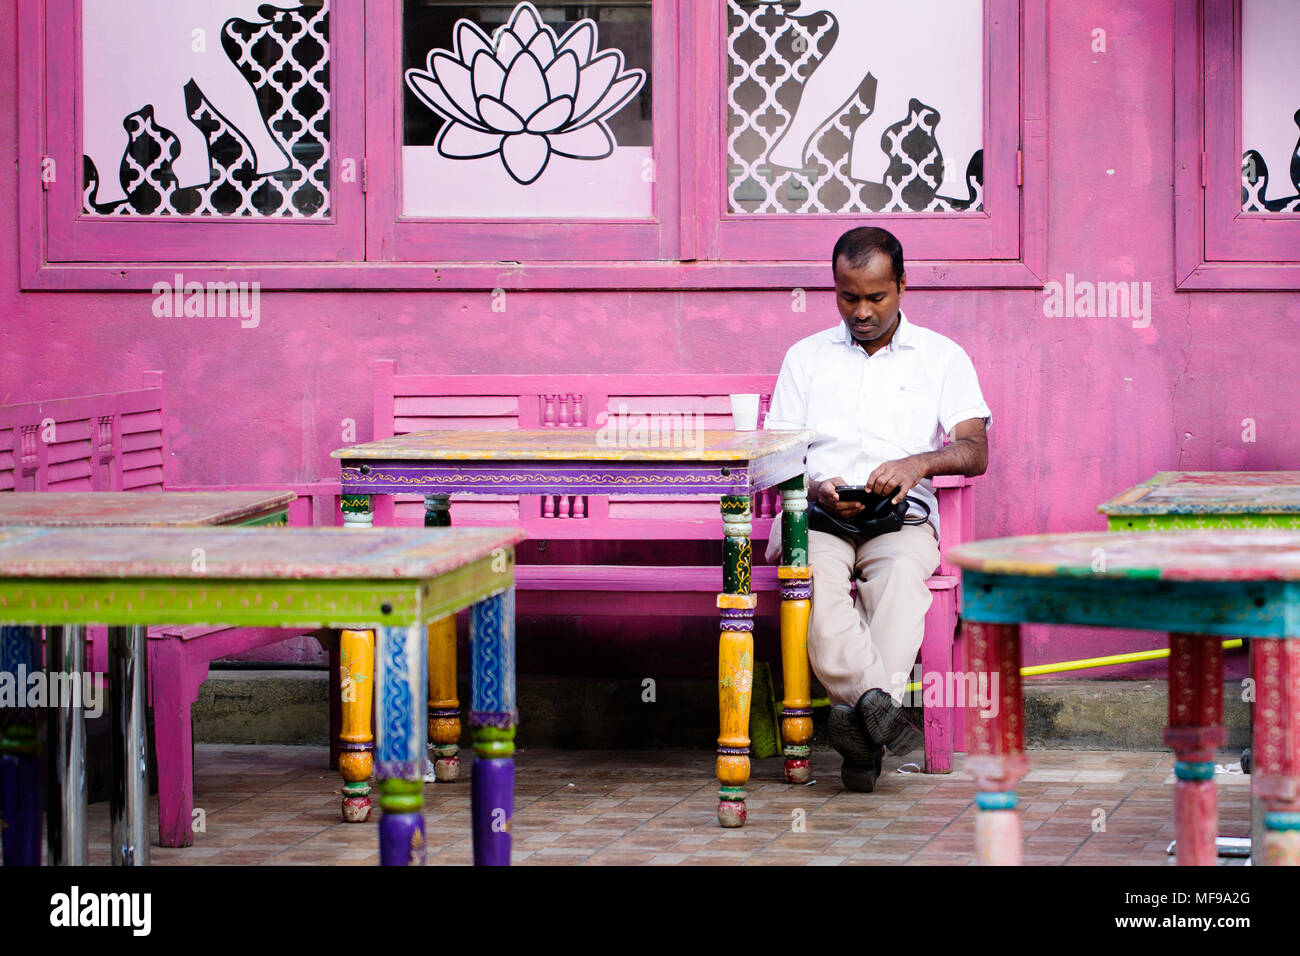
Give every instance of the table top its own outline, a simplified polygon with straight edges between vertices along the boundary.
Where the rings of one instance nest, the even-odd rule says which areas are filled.
[[[952,549],[950,560],[963,569],[987,574],[1102,579],[1157,579],[1169,581],[1300,581],[1300,531],[1251,530],[1247,531],[1205,531],[1153,532],[1136,535],[1118,535],[1107,532],[1054,534],[1003,538],[974,542]]]
[[[1121,493],[1098,507],[1099,512],[1111,516],[1262,514],[1300,514],[1300,471],[1202,471],[1184,472],[1159,472],[1151,478]]]
[[[108,528],[84,529],[0,527],[0,578],[203,579],[281,580],[326,579],[406,580],[435,578],[507,549],[526,538],[521,530],[494,528],[288,528],[271,531],[260,528]]]
[[[753,431],[705,430],[646,435],[610,427],[603,429],[465,430],[422,431],[338,449],[331,453],[332,457],[347,460],[511,461],[622,462],[653,461],[731,462],[756,461],[806,445],[815,435],[810,431],[757,430]]]
[[[246,518],[284,509],[298,496],[292,492],[240,491],[201,492],[21,492],[0,494],[0,525],[75,526],[190,526],[235,524]]]

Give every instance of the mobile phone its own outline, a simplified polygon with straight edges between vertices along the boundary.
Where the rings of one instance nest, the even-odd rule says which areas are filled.
[[[886,495],[882,496],[870,491],[864,485],[842,485],[836,487],[836,493],[841,501],[855,502],[870,505],[878,504],[882,498],[892,499],[901,486],[897,486]]]

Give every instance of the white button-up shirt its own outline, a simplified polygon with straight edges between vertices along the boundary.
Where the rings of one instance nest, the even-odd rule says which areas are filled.
[[[850,484],[862,485],[880,463],[940,449],[957,423],[979,417],[991,426],[991,413],[983,399],[974,368],[964,349],[943,335],[911,324],[900,311],[899,322],[889,345],[870,356],[852,337],[843,321],[835,327],[802,339],[787,350],[764,427],[776,429],[808,429],[815,432],[807,457],[807,475],[813,482],[841,476]],[[930,521],[939,534],[938,508],[931,481],[926,479],[908,493],[925,501],[931,509]]]

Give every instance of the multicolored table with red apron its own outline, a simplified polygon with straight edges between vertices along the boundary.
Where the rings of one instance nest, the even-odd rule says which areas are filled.
[[[1250,529],[1300,530],[1300,471],[1163,471],[1101,504],[1097,510],[1107,517],[1108,531],[1129,532]],[[1262,801],[1254,795],[1250,845],[1259,846],[1264,838]],[[1247,841],[1234,838],[1219,838],[1226,852],[1243,852]],[[1241,760],[1248,770],[1251,753],[1248,747]]]
[[[1217,796],[1214,782],[1215,750],[1224,742],[1222,637],[1251,638],[1255,688],[1254,791],[1264,803],[1265,838],[1253,854],[1256,864],[1300,865],[1300,644],[1300,531],[1252,530],[1156,532],[1144,534],[1077,533],[1016,537],[976,542],[954,549],[950,559],[963,569],[963,630],[969,669],[997,683],[996,706],[969,717],[968,766],[977,784],[976,855],[981,864],[1018,864],[1022,853],[1015,787],[1029,768],[1024,749],[1024,714],[1020,670],[1020,623],[1049,623],[1170,632],[1169,699],[1165,741],[1176,754],[1174,800],[1178,864],[1211,866],[1216,862]]]

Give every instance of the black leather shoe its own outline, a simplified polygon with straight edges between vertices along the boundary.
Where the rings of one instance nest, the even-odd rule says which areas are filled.
[[[857,703],[856,710],[868,735],[874,742],[898,755],[905,754],[922,746],[924,739],[923,733],[907,717],[902,707],[895,703],[892,697],[882,689],[873,689],[866,692]]]
[[[832,745],[844,759],[841,774],[845,788],[857,792],[873,792],[875,783],[880,774],[884,750],[868,738],[854,709],[844,705],[834,705],[828,719],[828,736]]]

